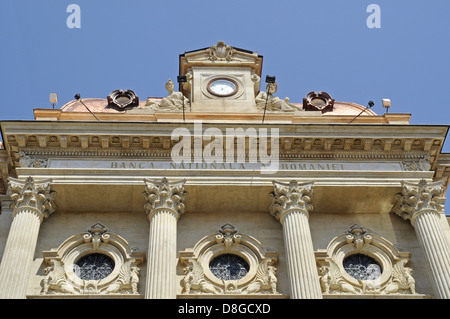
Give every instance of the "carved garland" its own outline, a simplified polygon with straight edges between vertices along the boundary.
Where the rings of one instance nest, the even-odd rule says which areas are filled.
[[[278,261],[278,253],[271,252],[267,252],[257,240],[252,237],[242,234],[231,224],[226,224],[219,229],[217,233],[205,237],[198,242],[194,248],[179,252],[179,259],[183,266],[184,276],[181,282],[183,287],[181,294],[278,294],[277,290],[276,265]],[[212,273],[209,267],[210,263],[215,257],[224,255],[229,254],[238,256],[243,259],[248,263],[249,267],[248,273],[240,279],[234,280],[224,280],[217,277]]]
[[[98,223],[90,227],[86,232],[70,237],[55,250],[47,251],[43,251],[44,261],[47,265],[44,271],[45,276],[41,283],[41,295],[68,294],[138,294],[139,273],[140,271],[138,265],[144,261],[144,253],[133,252],[126,241],[122,237],[110,233],[104,225]],[[96,280],[85,280],[81,278],[75,273],[74,266],[78,260],[91,254],[100,254],[109,257],[115,263],[111,273],[104,278]]]
[[[333,239],[328,246],[327,251],[316,251],[316,260],[323,294],[416,294],[415,287],[415,281],[412,275],[412,269],[406,266],[410,261],[410,253],[400,252],[387,240],[373,233],[369,233],[367,229],[355,224],[349,228],[346,233]],[[373,280],[363,280],[352,277],[344,268],[343,263],[345,258],[355,254],[361,254],[373,258],[381,267],[382,271],[381,276]]]

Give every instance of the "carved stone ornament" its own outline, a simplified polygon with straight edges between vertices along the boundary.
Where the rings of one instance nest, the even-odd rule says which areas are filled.
[[[269,209],[271,214],[278,220],[282,221],[284,215],[289,212],[295,210],[304,212],[308,214],[312,211],[313,207],[310,203],[313,195],[313,182],[298,183],[297,181],[293,180],[288,183],[273,181],[274,191],[272,194],[272,203]]]
[[[92,243],[93,250],[97,250],[101,242],[108,244],[110,236],[108,233],[108,229],[103,225],[99,223],[97,223],[89,228],[84,236],[84,239],[85,243]]]
[[[20,152],[18,153],[19,157],[19,163],[20,167],[28,167],[39,168],[43,168],[47,167],[48,159],[34,159],[27,155],[23,152]]]
[[[415,287],[415,281],[412,275],[412,269],[406,266],[410,263],[411,254],[398,251],[392,243],[356,224],[349,227],[346,233],[333,239],[329,244],[326,250],[320,250],[315,252],[321,286],[323,294],[381,294],[385,295],[402,294],[416,294]],[[352,268],[346,268],[345,262],[351,258]],[[358,264],[358,260],[371,260],[370,264]]]
[[[126,90],[119,90],[121,89],[111,92],[110,94],[107,98],[108,104],[119,108],[120,109],[135,107],[139,105],[139,98],[135,93],[134,91],[128,89]]]
[[[392,211],[404,219],[413,221],[416,216],[416,214],[422,211],[433,211],[440,213],[444,211],[444,206],[446,199],[443,195],[444,193],[444,187],[442,181],[428,183],[426,180],[421,180],[418,184],[402,181],[402,192],[396,195],[397,202]]]
[[[428,171],[432,168],[430,163],[431,157],[429,157],[429,156],[424,158],[417,161],[403,161],[402,163],[404,170],[409,171]]]
[[[213,61],[231,61],[233,60],[233,56],[236,52],[236,50],[232,47],[228,45],[224,45],[226,44],[222,41],[219,41],[217,44],[210,47],[206,50],[208,54],[208,60]]]
[[[328,93],[324,92],[311,92],[307,94],[307,95],[303,100],[303,109],[306,111],[320,111],[323,113],[331,111],[333,111],[334,103],[335,101]]]
[[[159,101],[155,101],[151,99],[148,99],[144,107],[156,111],[181,111],[185,108],[185,112],[190,110],[190,101],[186,98],[182,92],[173,91],[175,86],[170,78],[166,83],[165,87],[169,94]]]
[[[216,242],[219,244],[224,243],[227,249],[231,248],[232,244],[237,243],[235,244],[239,244],[241,236],[237,233],[240,232],[230,224],[226,223],[228,224],[223,225],[218,231],[219,234],[216,235]]]
[[[145,253],[133,251],[122,237],[109,233],[107,228],[98,222],[83,233],[70,237],[55,250],[43,251],[44,261],[47,266],[44,271],[44,277],[41,281],[41,295],[53,295],[57,294],[72,295],[90,294],[96,295],[139,294],[138,289],[140,268],[137,266],[144,261]],[[105,269],[105,261],[109,261],[108,267]],[[86,261],[80,265],[81,260]]]
[[[13,209],[13,217],[19,210],[30,210],[36,213],[42,221],[55,211],[54,199],[56,192],[51,190],[51,179],[39,180],[29,177],[24,181],[10,177],[8,179],[8,187],[7,194],[12,200],[11,208]]]
[[[277,289],[276,265],[278,261],[278,253],[271,252],[267,252],[255,238],[242,234],[238,234],[239,231],[230,224],[226,224],[218,230],[218,233],[207,236],[202,239],[192,248],[179,253],[179,259],[183,267],[183,278],[181,281],[182,289],[181,294],[212,294],[216,295],[225,294],[253,294],[257,295],[266,294],[278,294]],[[237,260],[248,265],[245,271],[235,278],[230,278],[218,276],[223,272],[218,272],[213,269],[213,260],[221,259],[222,264],[219,265],[224,272],[229,272],[232,267],[235,271],[237,265],[231,264]],[[224,264],[229,259],[230,264]]]
[[[289,98],[287,97],[283,100],[273,95],[277,90],[277,82],[268,84],[266,88],[267,92],[261,90],[255,98],[256,105],[259,111],[263,111],[265,110],[271,112],[288,112],[303,111],[303,109],[296,105],[289,103]]]
[[[185,180],[175,181],[169,182],[167,178],[162,178],[162,181],[153,181],[145,178],[145,193],[147,202],[145,205],[145,209],[149,218],[155,211],[162,209],[168,209],[177,214],[177,217],[181,216],[184,212],[185,207],[183,202],[186,194],[184,188]]]

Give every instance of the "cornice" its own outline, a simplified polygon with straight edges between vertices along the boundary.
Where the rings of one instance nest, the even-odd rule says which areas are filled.
[[[424,170],[436,171],[435,179],[444,179],[446,188],[450,171],[449,155],[440,160],[440,153],[448,130],[448,126],[396,125],[345,125],[279,124],[269,126],[233,123],[202,123],[202,128],[216,127],[225,134],[227,128],[266,128],[270,139],[272,129],[278,129],[279,143],[279,159],[287,161],[295,159],[352,160],[374,160],[412,162],[409,167],[417,166],[419,161],[427,159],[430,167]],[[179,141],[170,139],[174,128],[185,127],[194,133],[194,123],[109,123],[73,122],[7,121],[1,123],[6,149],[2,157],[9,170],[10,177],[15,168],[21,167],[20,160],[23,155],[29,156],[33,162],[50,158],[79,157],[141,158],[170,159],[172,147]],[[246,155],[248,157],[250,144],[254,146],[261,141],[251,136],[247,144]],[[191,136],[193,146],[198,137]],[[203,147],[210,142],[203,140]]]

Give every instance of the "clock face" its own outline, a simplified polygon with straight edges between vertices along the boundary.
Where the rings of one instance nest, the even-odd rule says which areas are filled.
[[[233,81],[226,79],[218,79],[211,81],[208,87],[208,89],[212,94],[223,97],[230,96],[236,93],[237,91],[237,84]]]

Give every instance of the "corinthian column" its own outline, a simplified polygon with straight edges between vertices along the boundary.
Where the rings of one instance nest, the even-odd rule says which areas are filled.
[[[147,275],[145,299],[176,299],[176,262],[177,254],[176,250],[177,230],[177,222],[179,218],[184,211],[184,206],[183,202],[185,194],[184,187],[185,180],[182,181],[170,182],[165,177],[160,181],[153,181],[145,179],[146,186],[145,191],[147,202],[145,206],[147,216],[150,222]]]
[[[272,193],[273,199],[270,209],[270,213],[281,222],[283,229],[283,233],[291,292],[290,293],[292,299],[321,299],[322,295],[319,280],[310,230],[308,221],[312,206],[310,203],[313,191],[313,182],[299,183],[294,180],[288,184],[274,181],[274,192]]]
[[[54,210],[53,199],[55,192],[50,190],[50,179],[39,181],[35,181],[32,177],[28,177],[24,182],[13,178],[8,178],[8,190],[7,194],[12,199],[13,219],[5,247],[0,268],[0,299],[21,299],[26,298],[26,293],[31,266],[35,251],[40,225],[44,219],[50,215]]]
[[[442,182],[427,183],[424,179],[417,184],[402,182],[402,193],[397,195],[397,204],[393,210],[396,214],[411,222],[414,228],[424,254],[431,281],[432,283],[436,298],[443,299],[450,299],[450,245],[440,225],[440,215],[444,210],[445,199],[443,195],[444,190]]]

